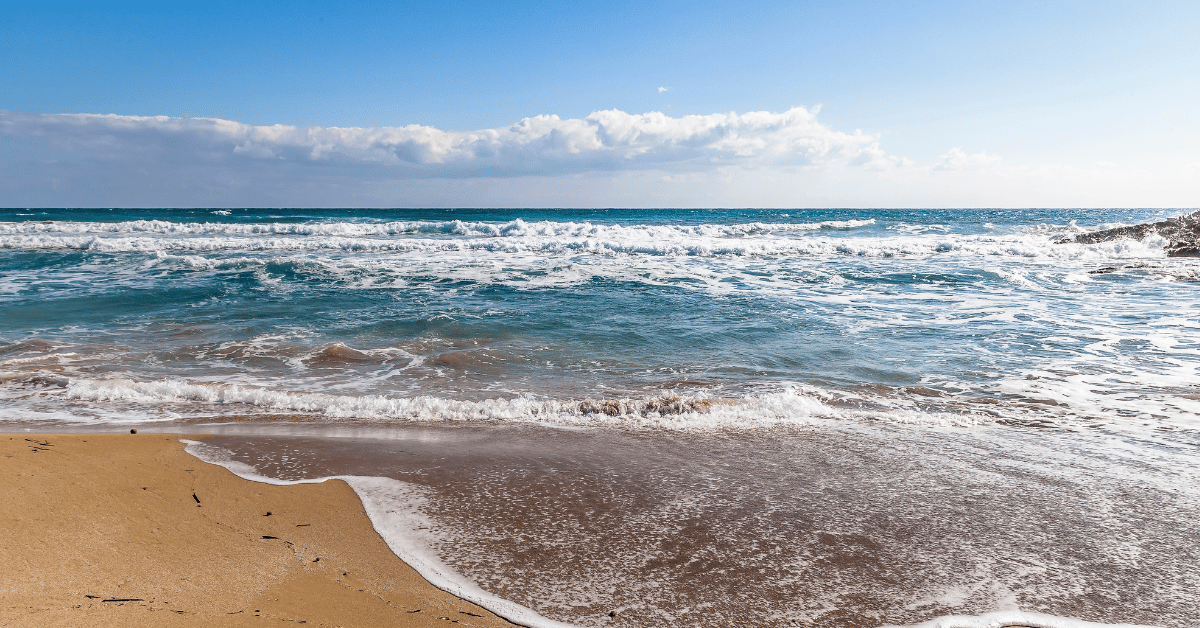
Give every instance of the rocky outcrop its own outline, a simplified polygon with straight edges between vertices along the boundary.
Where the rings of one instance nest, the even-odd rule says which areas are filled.
[[[1059,242],[1072,242],[1084,244],[1090,244],[1124,238],[1141,240],[1152,234],[1160,235],[1169,242],[1165,249],[1169,257],[1200,257],[1200,210],[1185,215],[1163,221],[1109,229],[1080,234],[1072,238],[1065,238]]]

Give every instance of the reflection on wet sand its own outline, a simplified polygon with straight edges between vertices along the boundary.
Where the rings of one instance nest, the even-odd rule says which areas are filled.
[[[489,591],[527,606],[548,617],[584,625],[673,626],[872,626],[915,623],[938,617],[1018,609],[1093,621],[1185,626],[1200,610],[1190,591],[1200,585],[1200,564],[1193,541],[1200,529],[1189,514],[1200,502],[1193,487],[1116,447],[1102,452],[1071,433],[1000,428],[984,431],[859,427],[699,435],[520,427],[323,428],[245,425],[202,427],[223,434],[207,439],[268,476],[293,479],[336,474],[387,476],[415,485],[428,495],[426,511],[442,559]]]

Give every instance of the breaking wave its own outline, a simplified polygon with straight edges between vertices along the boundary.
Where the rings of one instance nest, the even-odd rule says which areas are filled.
[[[0,223],[0,250],[77,250],[102,253],[140,252],[178,254],[292,252],[373,253],[459,253],[686,256],[802,256],[915,257],[954,254],[958,255],[1072,259],[1164,257],[1165,240],[1153,235],[1142,241],[1120,240],[1095,245],[1057,244],[1054,236],[1079,231],[1071,225],[1007,234],[964,234],[938,230],[904,230],[883,234],[856,230],[875,226],[875,220],[835,220],[807,223],[675,224],[627,225],[585,222],[526,221],[518,219],[502,223],[461,221],[327,222],[236,224],[214,223],[178,223],[159,220],[116,222],[26,222]]]
[[[93,402],[171,405],[174,412],[212,412],[223,414],[287,413],[331,420],[528,423],[641,429],[698,430],[750,429],[805,426],[824,420],[861,420],[944,426],[965,426],[994,421],[994,417],[974,412],[945,412],[896,407],[874,410],[838,407],[836,395],[810,386],[739,397],[715,397],[666,393],[657,396],[564,400],[529,397],[457,400],[433,396],[391,397],[380,395],[342,395],[307,392],[291,392],[237,384],[188,382],[176,380],[138,381],[123,379],[79,379],[54,382],[68,399]]]
[[[636,225],[604,224],[588,222],[527,221],[517,219],[502,223],[458,220],[444,221],[336,222],[227,224],[223,223],[179,223],[160,220],[141,220],[121,222],[26,222],[0,223],[0,235],[73,234],[157,234],[175,236],[227,235],[234,236],[323,236],[358,237],[420,235],[418,234],[478,237],[519,237],[542,236],[603,237],[643,232],[653,235],[672,235],[714,237],[739,237],[779,232],[800,232],[826,230],[847,230],[876,224],[874,219],[852,220],[835,220],[807,223],[768,223],[673,225]]]

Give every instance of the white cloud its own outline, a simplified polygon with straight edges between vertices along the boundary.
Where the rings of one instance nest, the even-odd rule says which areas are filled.
[[[707,170],[717,164],[751,166],[766,164],[800,166],[863,163],[862,154],[876,160],[879,153],[876,136],[837,132],[816,121],[815,113],[800,107],[780,113],[758,112],[671,117],[661,113],[630,114],[619,110],[597,111],[582,119],[543,115],[527,118],[507,127],[460,132],[419,125],[396,127],[301,127],[282,125],[256,126],[215,118],[187,118],[81,114],[21,114],[0,111],[0,133],[40,138],[69,153],[90,153],[117,160],[166,152],[178,159],[240,158],[389,166],[397,174],[420,177],[509,176],[653,168],[677,171]]]
[[[0,111],[0,206],[313,206],[836,207],[1187,206],[1196,202],[1196,159],[1130,165],[1037,163],[1009,164],[993,154],[952,148],[934,162],[922,164],[884,151],[876,134],[838,132],[817,120],[817,109],[796,108],[782,112],[752,112],[672,117],[658,112],[632,114],[617,110],[597,111],[583,118],[528,117],[510,126],[470,131],[449,131],[422,125],[391,127],[340,127],[254,126],[223,119],[81,114],[26,114]]]
[[[668,87],[661,86],[657,88],[658,93],[663,93],[669,91]]]

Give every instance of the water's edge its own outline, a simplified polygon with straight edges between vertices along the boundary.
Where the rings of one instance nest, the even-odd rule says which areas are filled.
[[[342,480],[350,486],[359,498],[373,527],[397,557],[411,567],[433,586],[486,609],[509,622],[528,628],[577,628],[572,624],[555,621],[541,616],[531,609],[488,593],[451,570],[421,544],[417,523],[423,519],[418,510],[421,498],[417,487],[386,477],[334,476],[290,481],[277,479],[258,474],[253,467],[233,460],[221,449],[198,441],[181,438],[185,451],[203,462],[223,467],[244,480],[279,486],[322,483],[327,480]]]
[[[415,570],[433,586],[482,607],[515,624],[529,628],[578,628],[578,626],[546,618],[529,608],[487,592],[449,567],[436,556],[420,530],[430,521],[420,512],[424,498],[418,486],[390,478],[349,475],[338,475],[296,480],[282,480],[259,474],[253,466],[234,460],[227,450],[203,442],[181,438],[186,452],[204,462],[223,467],[243,479],[278,486],[319,483],[332,479],[345,481],[359,497],[373,527],[397,557]],[[882,628],[1156,628],[1141,624],[1108,624],[1021,610],[1004,610],[975,615],[950,615],[931,619],[904,627],[888,625]]]

